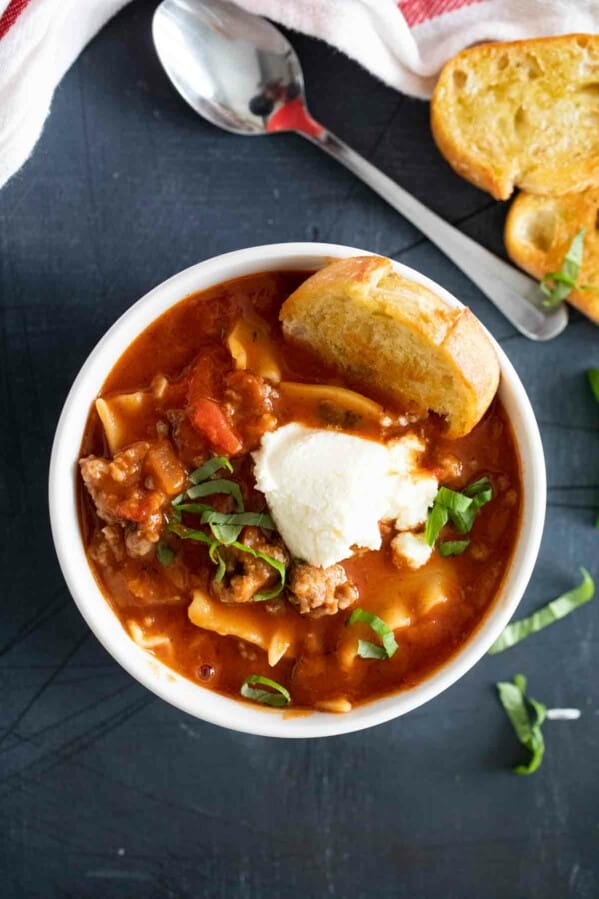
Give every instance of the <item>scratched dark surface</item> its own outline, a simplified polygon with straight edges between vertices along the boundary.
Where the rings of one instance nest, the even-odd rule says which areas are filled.
[[[353,244],[401,259],[435,278],[472,306],[502,344],[525,382],[540,422],[548,464],[550,498],[541,556],[521,609],[528,612],[576,582],[580,563],[598,575],[599,533],[591,528],[599,497],[599,414],[584,380],[583,369],[599,364],[598,331],[576,314],[566,334],[546,346],[523,340],[439,252],[350,175],[296,136],[244,140],[218,131],[199,120],[176,96],[159,68],[148,37],[153,3],[140,0],[111,23],[78,60],[57,93],[53,111],[33,158],[0,194],[0,238],[3,584],[0,612],[0,803],[0,895],[5,899],[132,899],[320,896],[466,899],[595,899],[599,893],[598,787],[599,693],[596,602],[506,654],[485,659],[455,686],[421,710],[372,731],[320,741],[275,741],[231,733],[193,719],[159,701],[122,671],[91,635],[66,591],[51,544],[46,505],[47,467],[53,432],[67,390],[90,349],[118,315],[152,286],[195,261],[247,245],[306,238]],[[429,134],[426,105],[398,95],[322,44],[294,35],[305,69],[311,108],[332,129],[433,208],[499,254],[504,208],[457,178],[438,155]],[[576,706],[584,713],[579,721],[546,724],[547,756],[538,775],[518,778],[508,768],[521,757],[492,685],[520,670],[528,674],[532,694],[552,706]]]

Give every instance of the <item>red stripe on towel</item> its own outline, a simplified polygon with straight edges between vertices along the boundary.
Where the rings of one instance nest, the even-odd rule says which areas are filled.
[[[5,35],[14,24],[18,18],[30,1],[31,0],[11,0],[4,12],[0,17],[0,39]]]
[[[407,23],[410,27],[438,17],[442,15],[476,3],[483,2],[483,0],[399,0],[398,7],[405,18]]]

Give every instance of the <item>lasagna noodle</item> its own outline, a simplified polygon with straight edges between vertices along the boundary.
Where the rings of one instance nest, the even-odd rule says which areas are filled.
[[[227,339],[228,348],[235,362],[236,369],[241,370],[248,369],[265,379],[274,383],[279,383],[281,379],[281,371],[277,358],[277,352],[270,338],[268,326],[263,320],[255,316],[250,319],[239,319],[232,330]]]
[[[113,457],[124,446],[139,440],[147,438],[147,418],[152,412],[154,400],[153,394],[143,391],[137,391],[132,393],[120,394],[95,400],[96,410],[103,426],[108,446]]]
[[[232,636],[258,646],[267,653],[269,664],[274,667],[284,656],[295,657],[297,650],[298,630],[297,621],[291,621],[290,616],[296,614],[289,610],[284,614],[269,614],[266,610],[257,608],[255,604],[250,608],[238,604],[229,606],[210,598],[205,592],[196,589],[193,593],[193,600],[188,611],[189,618],[193,624],[206,630],[215,632],[222,636]]]
[[[324,402],[342,409],[353,412],[364,417],[379,421],[384,413],[383,407],[378,403],[353,390],[334,385],[318,384],[311,384],[289,381],[283,381],[279,388],[282,395],[309,404],[318,406]]]

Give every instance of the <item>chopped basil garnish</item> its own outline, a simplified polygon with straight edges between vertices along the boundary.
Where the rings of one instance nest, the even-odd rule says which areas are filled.
[[[542,279],[540,285],[542,291],[546,297],[542,305],[550,308],[559,305],[570,294],[573,289],[584,290],[592,290],[597,288],[591,285],[579,285],[577,280],[583,260],[584,240],[587,228],[582,228],[574,237],[566,253],[560,271],[546,274]]]
[[[231,543],[237,539],[244,526],[253,525],[269,530],[274,530],[275,526],[271,516],[266,513],[245,512],[239,513],[221,513],[209,508],[203,512],[201,522],[209,525],[214,536],[223,543]]]
[[[272,557],[237,541],[242,529],[249,524],[269,530],[275,530],[274,522],[268,513],[260,512],[245,512],[242,494],[238,484],[227,479],[208,480],[219,468],[226,467],[232,471],[232,467],[225,457],[215,457],[189,475],[194,485],[172,501],[172,511],[175,521],[170,522],[167,529],[183,539],[190,539],[208,544],[210,560],[218,567],[214,578],[218,581],[222,580],[226,572],[226,565],[219,550],[221,546],[228,545],[262,560],[272,567],[279,575],[279,582],[273,590],[266,593],[257,593],[253,599],[257,601],[263,601],[279,596],[285,584],[286,572],[285,565]],[[232,496],[238,510],[234,513],[222,513],[217,511],[210,505],[194,502],[185,502],[186,499],[193,500],[214,494],[227,494]],[[181,523],[183,512],[201,515],[201,523],[209,525],[212,536],[202,531],[188,528]]]
[[[466,550],[470,542],[468,539],[463,541],[447,541],[439,543],[438,548],[439,553],[442,557],[446,557],[460,555]]]
[[[201,483],[190,488],[187,492],[187,497],[193,500],[203,496],[218,494],[227,494],[232,496],[235,502],[238,511],[243,511],[244,507],[243,501],[239,485],[236,483],[227,479],[216,479]]]
[[[219,544],[215,541],[210,545],[209,552],[209,556],[212,562],[217,566],[217,570],[215,574],[215,581],[218,582],[222,581],[226,572],[226,565],[219,551]]]
[[[512,682],[500,682],[496,684],[502,705],[509,718],[518,739],[531,753],[530,761],[525,765],[516,766],[513,771],[519,774],[530,774],[537,770],[541,763],[544,752],[544,741],[541,728],[546,715],[546,707],[541,703],[531,698],[526,696],[526,678],[522,675],[515,675]]]
[[[453,513],[463,513],[472,505],[472,499],[468,496],[443,486],[439,488],[435,499],[435,503]]]
[[[446,487],[440,487],[434,501],[433,505],[428,514],[425,533],[428,545],[433,546],[441,530],[449,519],[454,527],[459,533],[466,534],[470,532],[472,528],[479,509],[493,498],[493,491],[491,483],[487,477],[483,477],[466,487],[463,492],[454,491]],[[453,545],[468,541],[448,541]],[[444,553],[440,551],[442,555],[459,554],[456,552],[448,552]],[[464,552],[465,546],[460,552]]]
[[[597,402],[599,403],[599,369],[596,368],[587,370],[587,375],[590,386],[594,396]]]
[[[174,550],[167,544],[160,540],[156,545],[155,551],[157,559],[163,566],[168,567],[172,564],[175,554]]]
[[[508,625],[498,639],[489,650],[489,654],[494,654],[504,651],[532,634],[537,632],[559,620],[593,598],[595,588],[593,580],[586,568],[581,568],[583,580],[579,586],[565,593],[552,601],[528,617],[515,621]]]
[[[203,512],[212,510],[212,506],[207,504],[199,503],[181,503],[176,506],[176,511],[181,512],[187,512],[197,514],[202,514]]]
[[[485,476],[469,485],[464,490],[464,494],[468,497],[473,498],[475,504],[478,508],[490,501],[493,497],[493,492],[491,483],[488,477]]]
[[[202,531],[188,528],[177,522],[171,522],[166,526],[168,530],[183,539],[189,539],[207,544],[209,548],[209,555],[212,562],[217,565],[216,580],[222,580],[226,571],[226,567],[219,550],[221,546],[225,545],[223,541],[218,540]],[[272,567],[279,575],[279,582],[273,590],[266,593],[256,593],[253,601],[263,601],[271,599],[279,595],[285,586],[286,574],[286,566],[278,560],[253,548],[236,541],[231,541],[228,545],[262,560]]]
[[[250,675],[245,680],[241,688],[240,692],[243,697],[272,707],[282,707],[291,704],[291,697],[289,691],[283,686],[270,678],[258,675]],[[251,685],[258,684],[271,688],[269,690],[257,689]]]
[[[383,659],[387,658],[387,653],[384,647],[378,644],[373,643],[373,642],[360,639],[358,642],[358,647],[357,652],[360,657],[374,659]]]
[[[188,528],[177,522],[169,522],[166,529],[172,533],[183,539],[189,539],[194,541],[201,542],[211,545],[216,541],[203,531]]]
[[[189,480],[194,484],[198,484],[209,479],[215,473],[225,467],[229,472],[233,472],[233,466],[227,458],[222,456],[218,456],[209,460],[201,466],[193,471],[189,476]]]
[[[208,508],[202,513],[202,523],[206,523],[224,525],[239,525],[241,526],[252,525],[260,527],[266,530],[275,530],[275,525],[269,513],[261,512],[221,513]]]
[[[279,575],[280,580],[278,585],[272,591],[265,593],[256,593],[254,596],[254,601],[265,601],[277,597],[282,591],[285,585],[286,575],[286,568],[284,564],[278,560],[251,547],[250,547],[236,541],[230,544],[237,549],[262,560],[272,567]]]
[[[384,651],[387,658],[391,658],[398,649],[398,645],[395,639],[394,634],[390,627],[379,617],[361,608],[355,608],[347,622],[347,625],[351,625],[357,622],[362,622],[368,625],[381,639]],[[361,642],[366,643],[369,641],[362,641]]]
[[[428,514],[425,531],[426,541],[429,546],[433,546],[440,532],[447,522],[449,517],[448,510],[435,502],[430,510]]]

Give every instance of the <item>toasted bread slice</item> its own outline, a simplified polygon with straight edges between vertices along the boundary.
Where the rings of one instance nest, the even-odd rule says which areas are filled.
[[[442,70],[431,104],[431,125],[437,145],[454,169],[465,178],[500,199],[509,198],[516,185],[532,193],[559,195],[599,185],[599,35],[575,34],[556,37],[474,46],[456,55]]]
[[[560,270],[565,256],[574,237],[582,228],[586,228],[582,264],[577,280],[580,285],[597,286],[596,290],[573,290],[567,298],[570,303],[578,308],[599,325],[599,188],[591,188],[583,192],[556,197],[545,197],[521,192],[512,203],[506,222],[504,237],[507,251],[511,259],[520,267],[539,280],[546,274]]]
[[[396,273],[389,259],[375,256],[349,258],[333,262],[306,280],[284,303],[280,313],[284,334],[289,340],[308,346],[322,359],[345,373],[351,381],[373,390],[375,394],[395,400],[408,409],[431,410],[447,418],[449,437],[460,437],[470,432],[486,411],[496,392],[499,380],[499,365],[493,346],[479,323],[467,308],[452,308],[427,288]]]

